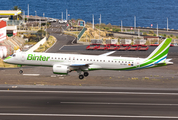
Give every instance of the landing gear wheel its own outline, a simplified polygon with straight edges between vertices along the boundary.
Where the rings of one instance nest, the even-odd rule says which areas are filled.
[[[84,72],[84,76],[86,77],[90,74],[88,72]]]
[[[22,74],[23,72],[23,70],[20,70],[19,73]]]
[[[79,79],[83,79],[84,77],[84,75],[79,75]]]

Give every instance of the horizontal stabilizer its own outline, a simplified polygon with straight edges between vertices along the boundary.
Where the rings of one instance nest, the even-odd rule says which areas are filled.
[[[109,52],[99,55],[100,56],[107,56],[114,53],[116,51],[112,51],[110,52]]]

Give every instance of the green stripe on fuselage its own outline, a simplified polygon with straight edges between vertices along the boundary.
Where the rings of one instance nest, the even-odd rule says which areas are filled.
[[[143,67],[155,62],[160,59],[168,53],[169,49],[169,46],[165,51],[158,56],[151,60],[147,62],[140,65],[140,67]]]

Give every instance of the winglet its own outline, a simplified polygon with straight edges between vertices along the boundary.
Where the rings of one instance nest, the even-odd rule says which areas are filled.
[[[114,53],[115,52],[117,51],[110,51],[112,52],[108,52],[100,55],[98,56],[107,56]]]

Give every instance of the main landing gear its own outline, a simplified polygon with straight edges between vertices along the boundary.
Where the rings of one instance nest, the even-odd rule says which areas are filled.
[[[85,71],[84,74],[81,74],[81,71],[77,71],[79,74],[79,79],[83,79],[83,78],[88,76],[89,74],[89,73]]]

